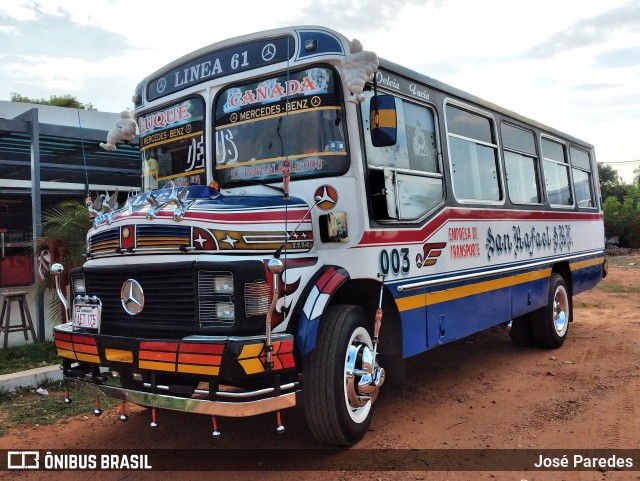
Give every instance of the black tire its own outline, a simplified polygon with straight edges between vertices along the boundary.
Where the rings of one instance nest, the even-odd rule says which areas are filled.
[[[560,274],[554,273],[550,279],[548,302],[546,306],[533,312],[531,318],[531,327],[537,345],[544,348],[556,349],[562,346],[568,334],[570,321],[572,320],[572,300],[570,291],[564,279]]]
[[[532,331],[531,322],[531,316],[527,314],[513,319],[509,331],[509,335],[511,340],[514,345],[522,347],[530,347],[536,345],[536,340]]]
[[[362,406],[351,408],[349,402],[346,369],[349,346],[365,344],[371,349],[370,329],[364,310],[356,306],[348,305],[337,305],[329,307],[323,316],[319,329],[316,347],[304,361],[303,388],[303,398],[306,421],[312,433],[317,440],[327,444],[348,446],[357,443],[368,431],[373,412],[373,406],[377,392]]]

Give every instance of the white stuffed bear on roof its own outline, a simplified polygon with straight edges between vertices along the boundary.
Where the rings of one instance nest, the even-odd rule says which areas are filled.
[[[100,143],[99,146],[108,151],[113,151],[117,150],[116,144],[120,141],[133,142],[137,126],[129,110],[125,110],[121,112],[121,119],[117,121],[115,127],[110,130],[107,135],[106,143]]]
[[[374,75],[378,68],[379,62],[377,55],[373,52],[363,50],[363,46],[359,40],[355,39],[350,42],[350,50],[342,64],[344,71],[345,82],[351,94],[347,101],[354,103],[364,102],[365,98],[362,92],[366,83],[372,80]]]

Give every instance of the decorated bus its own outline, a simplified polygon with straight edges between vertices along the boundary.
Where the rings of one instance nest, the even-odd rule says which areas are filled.
[[[145,78],[137,87],[133,99],[141,157],[141,191],[119,207],[113,195],[88,202],[93,224],[87,235],[86,264],[70,273],[70,295],[67,301],[68,322],[55,328],[55,341],[67,377],[97,384],[104,395],[122,399],[122,419],[126,419],[126,402],[150,407],[153,427],[163,409],[210,415],[217,436],[220,419],[274,412],[279,432],[284,430],[280,411],[302,405],[311,434],[324,444],[353,445],[367,432],[381,387],[403,387],[404,359],[497,325],[507,325],[514,344],[559,349],[571,329],[573,296],[594,287],[606,273],[603,222],[594,150],[590,144],[381,58],[335,31],[314,25],[260,32],[216,43],[181,58]]]

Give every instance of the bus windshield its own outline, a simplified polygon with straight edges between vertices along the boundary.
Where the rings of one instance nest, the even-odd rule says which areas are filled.
[[[228,88],[221,92],[217,99],[215,125],[216,153],[216,180],[222,185],[260,181],[274,182],[282,179],[282,168],[285,160],[289,160],[292,179],[341,174],[347,170],[348,162],[344,120],[340,90],[336,74],[329,67],[314,67]]]
[[[140,134],[140,147],[142,155],[142,192],[158,188],[171,188],[206,183],[205,168],[205,149],[203,137],[204,125],[204,101],[198,97],[186,99],[161,109],[143,115],[138,118],[138,126]]]

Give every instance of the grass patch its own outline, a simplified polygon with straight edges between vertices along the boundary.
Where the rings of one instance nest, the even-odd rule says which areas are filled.
[[[631,293],[640,293],[640,288],[635,287],[631,287],[625,286],[611,282],[607,283],[603,283],[599,285],[600,289],[608,293],[618,293],[622,294]]]
[[[38,394],[33,390],[19,390],[13,393],[4,393],[0,398],[0,437],[8,434],[10,429],[28,425],[46,425],[53,424],[59,421],[81,415],[92,415],[95,408],[96,396],[101,395],[101,408],[106,411],[117,405],[118,400],[102,396],[95,386],[88,384],[82,384],[66,381],[58,381],[46,384],[48,395],[44,396]],[[72,400],[70,404],[64,404],[65,390],[68,385]]]
[[[59,364],[61,362],[59,358],[53,341],[45,341],[37,343],[28,344],[0,349],[0,375],[12,373],[43,366]]]

